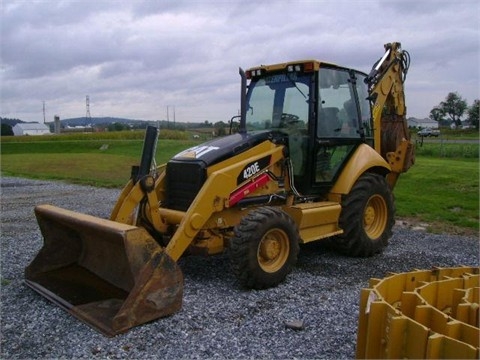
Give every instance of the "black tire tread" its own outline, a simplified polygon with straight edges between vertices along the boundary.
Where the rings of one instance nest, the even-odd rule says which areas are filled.
[[[242,286],[247,288],[262,289],[276,286],[283,281],[297,261],[299,249],[299,237],[297,227],[292,218],[281,209],[273,207],[260,207],[247,214],[234,229],[234,237],[230,238],[229,255],[231,267],[234,274]],[[278,271],[272,274],[263,272],[260,268],[258,264],[256,249],[256,241],[259,237],[259,232],[265,232],[269,226],[282,227],[290,236],[290,253],[285,265]]]
[[[368,257],[380,252],[388,245],[389,238],[392,236],[392,228],[394,224],[395,210],[394,197],[384,177],[378,174],[372,173],[364,173],[358,180],[349,194],[345,196],[342,202],[342,211],[340,216],[339,225],[344,231],[344,233],[333,238],[331,243],[336,250],[346,255],[354,257]],[[363,227],[363,208],[367,199],[375,193],[381,194],[386,201],[388,213],[386,228],[382,235],[377,239],[371,240],[365,233]]]

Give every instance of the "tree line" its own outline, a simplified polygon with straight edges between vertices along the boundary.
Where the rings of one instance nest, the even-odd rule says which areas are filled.
[[[200,123],[193,123],[175,122],[164,120],[151,121],[107,118],[93,118],[92,123],[87,125],[92,129],[94,128],[104,131],[120,131],[145,129],[147,125],[156,124],[162,129],[166,129],[180,131],[203,129],[209,129],[218,136],[229,134],[230,122],[219,121],[214,123],[207,120]],[[19,119],[0,118],[1,128],[1,136],[14,136],[12,128],[16,123],[26,123]],[[78,126],[85,125],[86,121],[85,118],[63,119],[61,125],[62,130],[68,126]],[[51,132],[54,132],[54,122],[49,122],[45,124],[50,127]],[[233,121],[233,129],[234,133],[238,127],[238,123]]]
[[[434,106],[430,112],[429,118],[437,122],[441,128],[453,125],[457,128],[461,127],[463,118],[466,114],[466,121],[477,130],[479,129],[480,100],[476,99],[471,106],[468,106],[467,101],[456,92],[451,92],[446,96],[445,100]],[[178,123],[162,120],[158,122],[160,127],[166,129],[173,129],[182,131],[193,128],[212,128],[218,137],[229,133],[230,126],[229,122],[220,121],[213,124],[207,120],[202,123]],[[138,121],[127,123],[115,122],[103,124],[105,129],[109,131],[114,131],[129,130],[133,127],[139,128],[143,128],[150,122]],[[1,126],[1,136],[13,135],[12,127],[15,124],[22,121],[18,119],[14,119],[0,118]],[[238,122],[233,120],[233,132],[238,131]]]
[[[477,130],[479,129],[479,125],[480,103],[479,99],[474,100],[473,104],[469,107],[466,100],[460,96],[457,92],[450,92],[446,97],[444,101],[442,101],[431,110],[430,113],[429,118],[439,123],[439,126],[450,126],[453,124],[456,128],[460,128],[462,124],[462,119],[466,114],[466,121]]]

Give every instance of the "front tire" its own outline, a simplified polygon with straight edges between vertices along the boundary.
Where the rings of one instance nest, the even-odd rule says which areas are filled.
[[[349,194],[345,196],[342,202],[342,210],[339,221],[339,225],[344,231],[344,233],[335,237],[332,242],[333,246],[340,252],[347,255],[357,257],[368,257],[380,252],[388,245],[388,241],[392,234],[392,228],[394,224],[394,219],[395,209],[393,195],[389,186],[386,181],[385,177],[372,173],[366,173],[359,178],[351,190]]]
[[[284,280],[296,263],[299,250],[299,235],[296,225],[290,216],[280,209],[272,207],[263,207],[252,211],[243,218],[234,230],[234,236],[230,241],[229,254],[232,270],[242,286],[247,288],[262,289],[276,286]]]

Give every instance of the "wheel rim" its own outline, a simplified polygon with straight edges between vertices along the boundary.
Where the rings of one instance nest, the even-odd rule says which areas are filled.
[[[386,203],[383,197],[377,194],[370,197],[365,207],[363,221],[365,233],[372,239],[376,239],[380,237],[386,229],[388,216],[388,212]]]
[[[257,256],[258,262],[261,268],[266,272],[273,273],[281,269],[286,262],[290,251],[289,239],[285,231],[278,229],[272,229],[265,234],[261,240],[258,247]]]

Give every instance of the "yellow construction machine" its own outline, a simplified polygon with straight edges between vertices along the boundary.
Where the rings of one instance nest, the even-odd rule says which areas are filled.
[[[383,250],[391,235],[395,209],[392,191],[400,173],[405,172],[414,163],[414,152],[407,125],[403,85],[410,61],[409,54],[397,42],[386,44],[384,56],[377,61],[369,74],[330,63],[313,60],[296,61],[252,68],[246,71],[241,70],[241,110],[238,132],[183,151],[164,164],[156,167],[154,160],[158,129],[147,127],[140,165],[132,167],[132,176],[120,195],[109,220],[69,211],[49,205],[36,206],[35,212],[44,240],[44,246],[26,270],[26,284],[106,335],[115,335],[135,326],[178,311],[182,305],[183,277],[176,261],[185,254],[213,255],[228,251],[233,272],[243,287],[261,289],[275,286],[284,280],[296,262],[300,244],[326,239],[345,255],[368,257]]]

